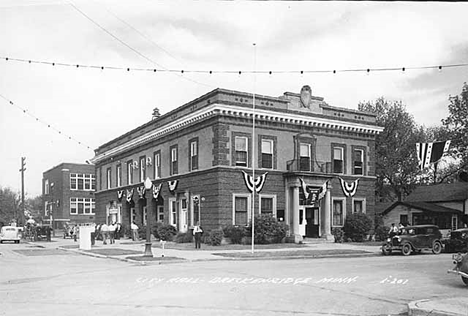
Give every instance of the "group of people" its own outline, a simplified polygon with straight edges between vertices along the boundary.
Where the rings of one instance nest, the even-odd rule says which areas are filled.
[[[405,226],[401,223],[400,222],[398,226],[395,225],[395,223],[392,223],[388,233],[390,238],[400,233]]]
[[[95,228],[95,238],[98,239],[100,235],[102,238],[103,244],[107,244],[108,239],[110,244],[114,244],[116,239],[120,239],[122,232],[122,225],[119,223],[112,222],[114,223],[112,223],[108,225],[105,223],[96,225]]]

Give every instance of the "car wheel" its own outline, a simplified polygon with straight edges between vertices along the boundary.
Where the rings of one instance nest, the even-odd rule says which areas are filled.
[[[439,241],[435,241],[432,248],[432,252],[435,254],[440,254],[442,250],[442,246],[440,242]]]
[[[463,281],[465,285],[468,285],[468,278],[464,277],[462,277],[462,281]]]
[[[392,249],[391,245],[387,244],[386,244],[382,246],[382,251],[383,255],[390,255],[392,253]]]
[[[410,244],[404,244],[402,248],[402,254],[406,256],[410,255],[412,251],[412,248]]]

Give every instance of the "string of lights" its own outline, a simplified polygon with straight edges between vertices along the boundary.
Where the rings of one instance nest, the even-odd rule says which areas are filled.
[[[306,74],[329,73],[335,74],[339,73],[358,72],[365,73],[391,71],[399,71],[403,72],[411,70],[428,70],[432,69],[442,71],[443,69],[468,67],[468,63],[436,65],[405,67],[372,68],[337,69],[311,70],[273,70],[269,71],[261,70],[197,70],[177,69],[155,68],[146,68],[124,67],[114,66],[94,65],[74,63],[55,62],[39,60],[16,58],[0,56],[0,60],[11,61],[21,63],[38,64],[62,67],[83,68],[106,70],[135,71],[149,72],[176,73],[182,74],[187,73],[212,74],[235,74],[239,75],[246,74],[267,74],[271,75],[276,74]]]
[[[59,134],[69,139],[70,140],[75,142],[80,145],[85,147],[90,150],[92,150],[92,148],[84,143],[75,139],[75,138],[64,133],[60,130],[49,123],[37,117],[29,111],[26,109],[18,105],[11,100],[5,97],[4,95],[0,94],[0,98],[4,99],[7,103],[13,106],[14,106],[20,110],[26,115],[28,115],[34,119],[35,119],[35,121],[40,123],[44,125],[53,130]]]

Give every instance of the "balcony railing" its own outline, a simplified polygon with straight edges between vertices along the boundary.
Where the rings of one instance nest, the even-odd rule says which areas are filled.
[[[290,172],[300,172],[298,171],[307,172],[313,172],[324,173],[328,174],[332,173],[332,166],[331,162],[319,161],[314,161],[310,159],[306,158],[302,158],[298,159],[287,161],[287,170]]]

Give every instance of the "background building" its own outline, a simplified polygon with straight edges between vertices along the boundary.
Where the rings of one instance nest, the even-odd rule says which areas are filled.
[[[95,174],[95,166],[87,164],[63,163],[48,170],[43,173],[43,197],[44,207],[43,222],[49,223],[52,221],[54,229],[62,229],[65,222],[76,224],[95,223],[95,198],[94,196],[96,183]]]
[[[185,232],[199,220],[206,230],[229,224],[246,225],[252,216],[252,196],[245,183],[242,171],[252,174],[252,157],[254,157],[255,178],[267,173],[261,193],[255,196],[255,213],[268,213],[289,224],[292,233],[299,241],[302,237],[330,237],[331,227],[342,227],[347,213],[366,212],[372,216],[375,197],[375,137],[382,129],[376,125],[374,115],[353,110],[329,106],[321,97],[313,96],[310,87],[304,86],[300,93],[286,93],[279,97],[255,95],[255,111],[252,94],[221,89],[217,89],[162,116],[153,116],[153,120],[99,147],[92,162],[96,164],[97,187],[96,198],[96,217],[98,221],[119,221],[125,226],[134,220],[139,225],[146,225],[147,199],[143,198],[143,182],[148,176],[156,187],[162,186],[157,199],[152,199],[149,207],[152,219],[168,223]],[[252,119],[255,114],[255,138],[252,137]]]

